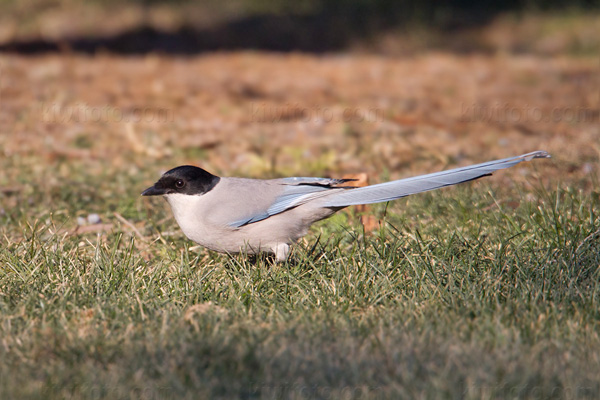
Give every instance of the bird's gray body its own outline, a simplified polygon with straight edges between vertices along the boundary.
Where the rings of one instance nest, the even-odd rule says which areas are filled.
[[[216,177],[196,167],[178,167],[168,172],[152,187],[144,191],[144,195],[164,195],[171,207],[178,224],[188,238],[205,247],[216,251],[231,253],[245,252],[251,254],[261,252],[274,253],[278,260],[285,260],[289,252],[289,246],[307,233],[309,226],[315,222],[328,217],[340,209],[352,205],[385,202],[410,195],[480,178],[500,169],[507,168],[531,159],[550,157],[546,152],[539,151],[519,156],[365,187],[355,188],[344,186],[345,181],[325,178],[288,178],[268,180]],[[188,179],[195,190],[172,189],[171,181],[176,180],[185,185],[184,179],[176,179],[183,173],[177,168],[196,169],[201,172],[200,178]]]
[[[253,223],[248,223],[235,226],[232,222],[247,220],[255,215],[263,215],[288,186],[283,179],[263,180],[223,177],[214,189],[202,195],[192,196],[176,193],[165,196],[172,209],[176,220],[186,236],[193,241],[209,249],[221,252],[235,253],[242,252],[253,254],[260,252],[270,252],[276,254],[278,258],[286,258],[290,245],[306,234],[310,225],[317,221],[328,217],[341,207],[322,207],[318,198]],[[330,195],[347,189],[327,189]]]

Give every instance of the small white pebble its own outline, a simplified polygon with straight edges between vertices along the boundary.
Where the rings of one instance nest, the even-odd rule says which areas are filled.
[[[88,215],[87,220],[89,224],[99,224],[101,221],[101,219],[99,215],[95,213],[93,213]]]
[[[77,224],[80,226],[86,225],[87,224],[87,220],[83,217],[77,217]]]
[[[536,196],[532,193],[528,193],[526,196],[526,200],[529,202],[534,202],[536,200]]]

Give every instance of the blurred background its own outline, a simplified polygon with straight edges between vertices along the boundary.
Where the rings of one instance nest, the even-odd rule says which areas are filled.
[[[484,2],[418,0],[312,0],[297,2],[274,0],[193,1],[189,0],[162,1],[158,0],[88,0],[1,0],[2,12],[0,38],[4,49],[24,53],[67,50],[88,53],[103,51],[122,54],[142,54],[152,52],[167,54],[195,54],[217,50],[235,50],[298,51],[316,53],[361,50],[389,55],[405,55],[427,49],[441,49],[459,52],[486,52],[507,51],[520,53],[531,52],[548,55],[561,53],[580,54],[590,53],[598,49],[597,20],[589,12],[598,10],[599,0],[512,0],[508,1],[492,0]]]
[[[367,171],[372,182],[545,149],[555,157],[539,179],[558,179],[583,188],[590,187],[588,175],[597,173],[599,152],[600,0],[550,1],[535,0],[472,2],[463,1],[313,0],[293,3],[281,0],[187,1],[0,0],[0,141],[4,213],[24,200],[36,205],[40,199],[64,200],[75,195],[86,207],[102,211],[110,199],[108,181],[121,185],[132,199],[165,169],[188,162],[219,174],[264,177],[291,175],[337,175]],[[502,174],[501,179],[529,179],[525,168],[522,174]]]

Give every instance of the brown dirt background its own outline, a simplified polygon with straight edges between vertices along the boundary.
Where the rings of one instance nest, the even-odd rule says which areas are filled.
[[[70,161],[97,171],[150,171],[150,177],[178,164],[195,164],[218,174],[263,177],[291,175],[340,175],[367,172],[373,182],[516,155],[539,149],[551,152],[553,159],[535,166],[521,168],[521,173],[502,174],[497,183],[529,179],[528,172],[537,171],[535,178],[588,190],[593,189],[590,176],[597,176],[600,151],[600,60],[595,52],[575,56],[568,51],[570,40],[595,37],[589,24],[597,22],[598,16],[583,16],[542,36],[547,19],[532,17],[519,23],[507,18],[496,20],[479,30],[457,33],[451,42],[475,42],[486,51],[463,52],[427,47],[421,39],[389,33],[344,51],[316,54],[295,52],[283,53],[250,50],[209,52],[187,55],[151,53],[118,55],[103,50],[88,55],[67,49],[58,52],[23,54],[8,51],[0,54],[0,155],[5,159],[1,184],[8,191],[22,180],[20,168],[26,164],[42,176]],[[91,14],[82,14],[81,20],[59,12],[22,26],[8,23],[0,34],[2,42],[40,36],[55,37],[70,31],[65,26],[85,32]],[[168,13],[151,12],[150,16],[167,27],[172,22]],[[135,13],[123,13],[120,22],[135,25]],[[105,30],[119,30],[115,21],[103,25]],[[61,186],[50,179],[42,184]],[[66,25],[66,15],[74,21]]]
[[[514,155],[543,148],[553,154],[555,160],[544,168],[549,173],[587,174],[596,169],[599,151],[598,104],[599,72],[596,60],[523,56],[462,56],[438,53],[402,58],[361,55],[337,55],[321,56],[240,52],[176,58],[153,55],[138,57],[51,55],[28,57],[13,55],[2,55],[2,138],[0,144],[5,156],[36,155],[43,164],[58,156],[100,160],[109,164],[123,164],[136,159],[135,154],[167,164],[195,163],[220,172],[260,176],[265,174],[367,172],[376,176],[386,169],[395,175],[430,171],[452,165]],[[174,148],[203,151],[173,160]]]

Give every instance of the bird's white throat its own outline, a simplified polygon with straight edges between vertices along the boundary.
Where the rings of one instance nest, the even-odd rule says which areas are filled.
[[[178,193],[172,193],[164,195],[171,208],[176,219],[180,226],[186,225],[186,220],[190,222],[196,218],[197,213],[202,211],[199,206],[202,199],[202,195],[190,195]]]

